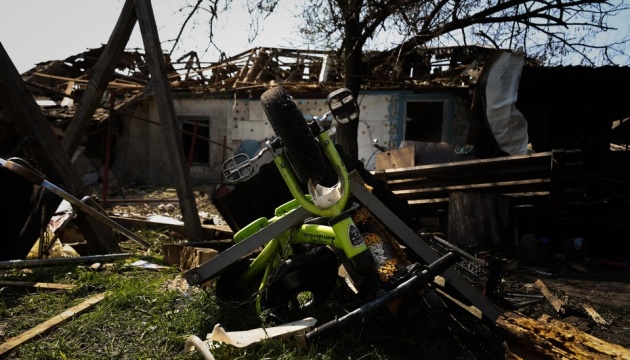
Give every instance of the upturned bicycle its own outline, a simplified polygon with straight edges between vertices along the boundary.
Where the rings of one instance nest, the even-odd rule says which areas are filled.
[[[259,237],[262,232],[298,212],[307,213],[305,219],[274,232],[271,238],[263,239],[264,247],[252,258],[244,257],[230,264],[217,260],[216,270],[209,277],[218,277],[216,285],[217,298],[224,304],[241,304],[254,302],[257,312],[294,306],[315,306],[324,303],[339,282],[341,271],[346,282],[366,303],[348,315],[320,326],[306,337],[314,338],[362,317],[380,307],[393,304],[393,300],[407,293],[424,288],[434,277],[454,264],[457,260],[455,253],[449,253],[428,266],[411,263],[395,239],[370,213],[369,209],[352,200],[348,171],[332,139],[335,132],[334,124],[326,131],[319,120],[331,117],[338,123],[357,121],[359,117],[359,107],[352,93],[346,88],[333,91],[327,98],[329,111],[308,123],[292,98],[282,86],[276,86],[261,95],[261,104],[277,136],[266,142],[264,148],[253,159],[245,154],[238,154],[224,163],[223,170],[226,179],[231,182],[243,181],[254,175],[254,164],[267,152],[272,154],[274,162],[294,199],[276,208],[274,217],[257,219],[233,235],[235,247]],[[337,182],[331,186],[323,185],[322,180],[329,171],[336,174]],[[187,278],[191,284],[198,281],[198,274],[188,273]]]

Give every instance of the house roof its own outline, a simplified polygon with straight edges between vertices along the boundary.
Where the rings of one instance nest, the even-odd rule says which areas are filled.
[[[257,47],[231,57],[222,56],[218,61],[209,63],[200,62],[198,54],[192,51],[173,61],[165,54],[165,61],[173,97],[257,97],[270,86],[282,83],[295,97],[323,96],[342,85],[343,73],[339,58],[334,51]],[[401,57],[391,57],[375,66],[363,80],[364,90],[387,89],[393,90],[410,89],[416,91],[467,89],[473,84],[486,57],[497,49],[475,46],[457,46],[432,49],[417,48]],[[26,83],[36,97],[55,101],[60,105],[43,107],[45,115],[62,123],[71,120],[74,113],[74,102],[79,101],[87,85],[92,69],[106,46],[101,46],[61,60],[43,62],[22,75]],[[146,97],[145,91],[150,80],[150,76],[144,54],[136,49],[123,52],[116,65],[115,73],[107,87],[108,94],[115,94],[114,110],[123,111],[128,106]],[[594,70],[584,67],[544,68],[536,66],[525,66],[523,73],[524,78],[539,73],[547,80],[561,73],[559,78],[579,83],[620,69]],[[94,120],[101,121],[108,117],[112,109],[104,103],[94,116]],[[366,52],[366,60],[379,53]],[[621,68],[626,74],[630,68]]]
[[[295,96],[322,96],[342,85],[343,72],[337,55],[331,51],[257,47],[231,57],[222,56],[217,62],[201,63],[196,52],[189,52],[173,62],[167,54],[165,60],[169,80],[174,97],[209,97],[258,96],[270,86],[281,83]],[[485,55],[494,50],[486,48],[473,46],[433,49],[419,49],[402,58],[391,59],[376,66],[364,80],[364,88],[369,89],[413,89],[458,88],[467,87],[474,77],[474,69]],[[36,98],[54,102],[58,105],[41,107],[44,114],[63,128],[73,117],[75,107],[87,85],[93,68],[105,48],[104,45],[63,59],[43,62],[21,75]],[[107,87],[107,93],[115,95],[114,110],[123,111],[125,107],[143,98],[150,76],[144,54],[136,49],[124,51],[116,65],[114,74]],[[98,122],[107,119],[111,111],[110,105],[104,103],[96,112],[93,119]],[[366,53],[367,58],[374,53]]]

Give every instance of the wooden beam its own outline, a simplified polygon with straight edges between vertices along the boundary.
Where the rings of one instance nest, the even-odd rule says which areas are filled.
[[[404,190],[398,190],[392,191],[396,195],[407,200],[416,199],[424,199],[446,197],[453,192],[476,192],[499,193],[533,192],[549,190],[549,179],[531,179],[533,180],[512,181],[502,182],[482,183],[463,185],[448,186],[432,188],[423,188]]]
[[[48,180],[63,187],[74,196],[81,198],[84,190],[82,182],[73,165],[70,158],[58,140],[49,123],[42,113],[33,96],[28,90],[1,43],[0,44],[0,106],[3,110],[3,114],[10,119],[16,131],[20,136],[22,146],[26,148],[32,157],[36,159],[38,167],[42,170]],[[96,251],[111,253],[120,252],[112,230],[93,219],[79,222],[80,229],[88,239],[98,240],[92,244]],[[51,207],[51,214],[61,202],[61,197],[47,205]],[[39,222],[41,218],[33,220]],[[32,225],[28,224],[24,228]]]
[[[60,290],[67,290],[72,289],[76,287],[76,285],[68,284],[47,283],[37,282],[10,281],[0,281],[0,286],[8,286],[27,287],[43,289]]]
[[[522,171],[522,169],[526,169],[542,167],[549,169],[552,153],[550,152],[543,152],[534,154],[522,155],[518,155],[485,159],[478,159],[447,163],[416,166],[398,169],[388,169],[384,170],[388,181],[422,177],[439,179],[478,173],[490,173],[516,171]],[[578,150],[567,150],[564,155],[566,164],[580,163],[581,152]]]
[[[101,301],[105,298],[105,293],[100,293],[57,315],[29,330],[15,337],[9,339],[0,345],[0,357],[27,341],[50,330],[54,327],[67,321],[85,312]]]
[[[76,194],[82,187],[81,183],[77,181],[79,177],[71,163],[70,157],[64,152],[49,123],[42,113],[33,96],[26,87],[20,75],[14,66],[5,50],[0,42],[0,106],[3,110],[3,114],[8,118],[21,138],[21,143],[36,160],[38,165],[50,181],[63,184],[69,192]]]
[[[72,156],[80,144],[82,138],[86,131],[105,90],[114,72],[117,62],[122,54],[129,39],[137,20],[134,7],[133,0],[127,0],[124,5],[116,25],[112,33],[108,42],[95,65],[91,70],[92,74],[86,89],[77,108],[74,116],[66,131],[65,135],[62,140],[62,145],[68,155]]]
[[[151,77],[151,83],[160,118],[165,150],[171,166],[173,179],[175,183],[188,239],[192,241],[202,240],[203,236],[195,199],[186,165],[183,147],[173,102],[165,64],[154,16],[150,0],[135,0],[136,12],[145,48],[147,63]]]

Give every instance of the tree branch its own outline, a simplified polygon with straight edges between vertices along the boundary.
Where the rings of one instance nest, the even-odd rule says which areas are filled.
[[[203,1],[204,0],[197,0],[197,2],[191,11],[188,15],[181,27],[170,51],[169,54],[172,54],[176,47],[187,24],[188,22],[196,12],[199,7]]]

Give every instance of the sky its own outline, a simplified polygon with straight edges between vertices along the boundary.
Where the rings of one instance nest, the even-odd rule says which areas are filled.
[[[0,42],[16,67],[19,73],[26,72],[40,62],[51,60],[60,60],[85,51],[90,48],[97,48],[108,41],[120,14],[125,0],[3,0],[0,4]],[[221,17],[223,19],[215,29],[215,41],[227,56],[233,56],[257,46],[306,48],[300,42],[293,23],[289,20],[297,15],[296,7],[283,7],[261,24],[261,31],[254,43],[248,43],[250,18],[245,9],[245,0],[234,0],[231,12]],[[175,38],[188,13],[178,11],[182,1],[153,0],[152,5],[163,50],[170,51],[173,43],[164,41]],[[190,51],[196,51],[200,56],[206,51],[205,61],[218,61],[219,54],[214,47],[208,48],[208,38],[202,24],[188,24],[188,31],[194,26],[200,27],[194,31],[196,38],[183,38],[182,46],[175,50],[172,56],[173,60]],[[137,24],[128,43],[127,48],[143,48],[140,32]]]
[[[97,48],[107,42],[119,16],[125,0],[1,0],[0,5],[0,41],[20,73],[27,71],[40,62],[51,60],[61,60],[85,51],[90,48]],[[308,45],[301,41],[293,20],[299,16],[298,4],[302,2],[298,0],[281,1],[283,7],[278,7],[271,16],[262,23],[258,36],[253,43],[248,42],[250,17],[245,8],[246,0],[232,0],[232,7],[229,13],[220,15],[220,21],[215,30],[214,40],[228,57],[236,55],[256,46],[285,47],[308,49]],[[178,32],[188,13],[178,11],[180,6],[187,0],[152,0],[159,36],[164,51],[171,51],[172,43],[168,39],[175,39]],[[219,52],[213,47],[209,47],[207,32],[204,28],[203,18],[198,18],[198,24],[190,23],[187,28],[195,37],[184,37],[180,42],[181,46],[171,55],[174,60],[191,51],[196,51],[203,62],[219,61]],[[615,25],[621,28],[619,32],[603,35],[609,39],[630,32],[630,17],[626,13],[615,20]],[[126,48],[143,48],[140,32],[137,25]],[[391,44],[397,39],[379,37],[380,41]],[[621,63],[628,62],[627,57]],[[197,26],[194,32],[192,26]]]

